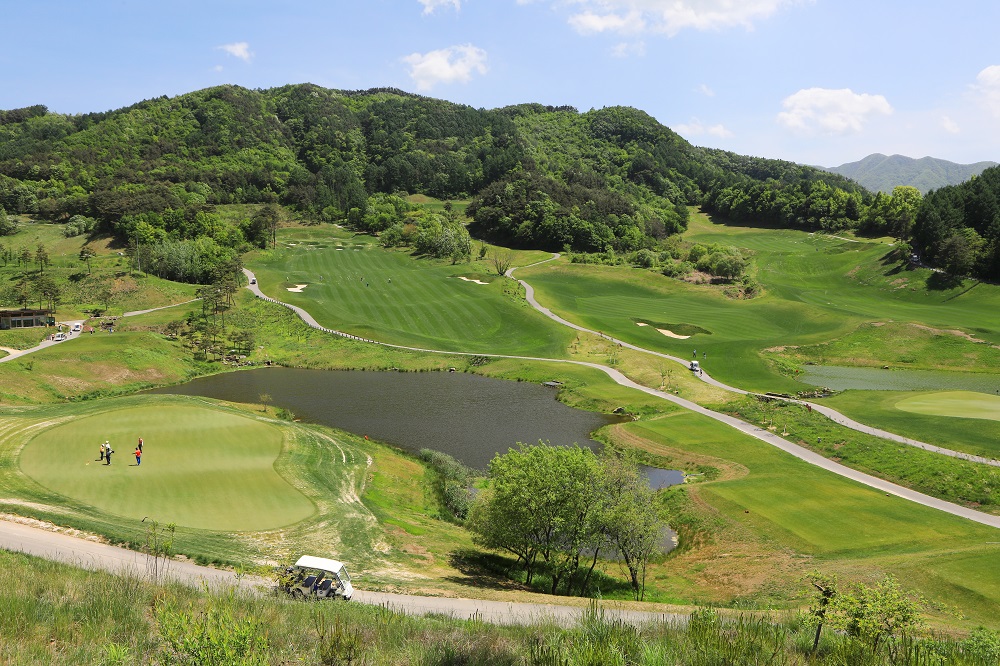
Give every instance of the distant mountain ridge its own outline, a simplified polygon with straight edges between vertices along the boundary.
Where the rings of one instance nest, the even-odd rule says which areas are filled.
[[[966,181],[992,166],[997,166],[997,162],[985,161],[965,165],[930,157],[916,159],[900,155],[887,156],[876,152],[856,162],[848,163],[835,167],[819,167],[827,171],[847,177],[870,190],[890,193],[894,187],[902,185],[916,187],[922,194],[949,185],[956,185]]]

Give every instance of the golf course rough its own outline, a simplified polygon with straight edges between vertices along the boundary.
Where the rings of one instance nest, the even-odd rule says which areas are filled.
[[[254,531],[272,529],[296,523],[312,516],[317,510],[312,502],[275,471],[275,462],[282,450],[284,434],[278,426],[241,415],[200,406],[159,404],[126,408],[84,417],[46,429],[29,441],[20,454],[21,471],[46,488],[92,506],[108,515],[140,520],[147,516],[159,521],[194,528],[229,531]],[[99,445],[107,439],[115,451],[109,466],[99,460]],[[133,452],[140,436],[144,441],[142,464],[137,466]]]

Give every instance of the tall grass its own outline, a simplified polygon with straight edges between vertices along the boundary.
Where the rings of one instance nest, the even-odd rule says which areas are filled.
[[[847,636],[827,632],[816,653],[810,653],[812,629],[795,615],[783,619],[744,615],[727,617],[707,608],[693,614],[687,623],[657,622],[637,627],[607,615],[595,604],[583,612],[577,624],[567,627],[541,623],[524,626],[493,626],[476,619],[464,621],[438,616],[419,618],[401,615],[382,607],[336,602],[297,602],[282,596],[251,596],[231,590],[200,591],[177,585],[155,586],[135,576],[92,573],[14,553],[0,552],[0,662],[7,664],[247,664],[464,665],[707,665],[826,665],[899,666],[996,664],[1000,656],[1000,634],[979,629],[966,639],[926,636],[900,636],[875,650]]]

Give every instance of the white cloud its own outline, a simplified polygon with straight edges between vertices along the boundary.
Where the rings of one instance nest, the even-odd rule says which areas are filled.
[[[977,74],[976,84],[973,84],[972,88],[979,96],[982,103],[995,115],[1000,117],[1000,65],[993,65],[985,68]]]
[[[734,136],[733,132],[729,130],[721,124],[705,126],[699,119],[694,119],[689,123],[677,125],[671,128],[683,137],[690,137],[707,135],[722,138],[728,138]]]
[[[782,104],[786,111],[779,113],[777,117],[778,123],[798,133],[811,134],[817,131],[832,134],[844,134],[860,132],[867,121],[875,115],[892,115],[893,109],[884,96],[854,93],[851,89],[838,89],[810,88],[801,90],[786,98]]]
[[[949,116],[945,115],[941,117],[941,125],[945,131],[951,134],[959,134],[961,131],[960,126],[953,120]]]
[[[623,42],[616,45],[612,48],[611,53],[614,57],[623,58],[634,56],[641,57],[646,54],[646,45],[642,40],[637,42]]]
[[[581,34],[585,35],[606,32],[615,32],[625,34],[642,32],[646,26],[645,21],[640,13],[635,11],[623,15],[612,13],[598,14],[588,10],[569,17],[569,24]]]
[[[419,91],[429,90],[439,83],[469,82],[475,72],[483,76],[487,71],[487,54],[484,50],[469,44],[431,51],[424,54],[414,53],[401,59],[410,66],[409,74],[416,84]]]
[[[424,7],[423,14],[432,14],[437,8],[442,7],[453,6],[457,12],[461,7],[461,0],[418,0],[420,4]]]
[[[715,97],[715,92],[706,84],[700,84],[696,90],[698,92],[708,97]]]
[[[706,30],[719,30],[736,26],[753,29],[755,23],[769,17],[780,9],[813,0],[568,0],[569,4],[580,7],[579,11],[570,17],[569,22],[579,32],[586,34],[605,32],[631,33],[642,32],[658,33],[673,36],[685,29]],[[557,1],[553,5],[560,6],[568,3]],[[519,0],[519,4],[526,4],[523,0]]]
[[[238,42],[215,47],[218,49],[224,51],[230,55],[249,63],[254,54],[249,49],[249,44],[246,42]]]

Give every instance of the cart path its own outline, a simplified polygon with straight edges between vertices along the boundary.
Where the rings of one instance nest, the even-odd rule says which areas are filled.
[[[860,423],[829,407],[812,402],[790,398],[775,398],[792,403],[806,405],[838,424],[863,433],[943,455],[976,463],[1000,467],[1000,460],[978,456],[934,445]],[[556,322],[578,331],[593,334],[626,348],[672,361],[688,367],[688,360],[671,355],[643,348],[570,322],[553,313],[538,302],[535,297],[533,288],[525,280],[516,280],[525,288],[526,300],[539,312]],[[696,376],[701,380],[713,386],[729,392],[746,395],[753,393],[723,383],[713,378],[707,372]],[[560,257],[560,253],[554,253],[553,257],[526,266],[508,269],[506,276],[514,279],[513,272],[519,268],[527,268],[552,261]]]
[[[58,344],[66,344],[80,337],[81,333],[77,333],[67,333],[67,338],[62,341],[55,341],[50,338],[44,340],[37,345],[28,349],[23,350],[19,350],[11,348],[1,348],[9,354],[0,359],[0,363],[7,362]],[[74,324],[83,324],[85,320],[68,320],[70,321],[59,322],[57,326],[67,326],[70,330]]]
[[[6,362],[47,348],[57,344],[64,344],[81,337],[81,332],[77,333],[67,333],[67,339],[59,342],[49,339],[43,341],[37,345],[28,349],[20,350],[4,347],[0,347],[0,350],[8,352],[8,355],[0,358],[0,363]],[[140,315],[156,311],[179,306],[194,302],[201,299],[194,299],[192,300],[160,307],[138,311],[134,311],[123,313],[122,317],[128,317]],[[67,320],[69,321],[59,322],[60,326],[66,326],[71,329],[74,324],[84,324],[87,320]]]
[[[776,447],[803,461],[880,491],[969,520],[1000,529],[1000,517],[988,514],[932,497],[851,468],[824,457],[806,448],[793,443],[769,431],[726,414],[710,410],[696,403],[672,394],[638,384],[616,369],[596,363],[574,360],[498,354],[483,351],[471,352],[457,352],[428,349],[378,342],[323,327],[304,309],[270,298],[261,292],[258,284],[249,284],[248,288],[260,298],[286,307],[295,312],[310,326],[322,331],[358,341],[404,350],[456,356],[478,355],[499,358],[568,364],[589,367],[605,373],[616,383],[671,402],[679,406],[730,426],[761,441]],[[685,363],[676,357],[628,345],[629,348]],[[579,331],[593,332],[559,318],[555,315],[549,315]],[[714,384],[737,393],[748,393],[711,380]],[[244,268],[244,273],[251,279],[255,279],[251,270]],[[531,286],[521,281],[527,289]]]
[[[538,621],[550,620],[564,626],[571,626],[579,621],[586,606],[497,601],[441,597],[429,597],[356,590],[353,602],[383,606],[397,612],[413,615],[439,614],[459,619],[478,619],[495,624],[527,624]],[[82,538],[6,520],[0,520],[0,548],[61,562],[84,569],[151,578],[147,556],[138,552]],[[171,560],[166,568],[164,577],[198,588],[205,586],[214,590],[237,588],[253,593],[268,594],[274,582],[255,576],[238,576],[233,572],[201,566],[188,561]],[[631,610],[618,603],[602,601],[600,606],[606,615],[638,626],[654,622],[685,623],[687,615],[683,613],[664,613]]]

